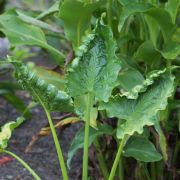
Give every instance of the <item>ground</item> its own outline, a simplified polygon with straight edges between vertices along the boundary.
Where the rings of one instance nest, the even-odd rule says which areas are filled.
[[[19,127],[19,128],[15,130],[9,144],[8,150],[10,150],[21,157],[24,160],[36,171],[43,180],[55,180],[62,179],[55,148],[54,147],[54,143],[51,135],[44,137],[37,141],[33,147],[31,153],[25,153],[25,150],[28,144],[31,140],[31,137],[39,131],[43,127],[47,124],[47,121],[44,113],[40,107],[31,110],[33,115],[31,119],[27,119],[24,124]],[[0,180],[6,180],[10,179],[17,180],[32,180],[33,178],[29,173],[29,172],[24,169],[21,164],[15,160],[6,163],[0,166]],[[61,134],[60,132],[59,140],[65,157],[67,157],[67,153],[72,139],[77,131],[80,125],[72,125],[64,130]],[[8,121],[14,120],[18,115],[15,109],[0,97],[0,115],[1,113],[0,122],[0,126]],[[80,157],[82,153],[78,153],[73,162],[72,167],[69,172],[70,179],[74,180],[77,179],[78,175],[80,171],[81,157]],[[1,158],[3,157],[3,153],[0,157]]]

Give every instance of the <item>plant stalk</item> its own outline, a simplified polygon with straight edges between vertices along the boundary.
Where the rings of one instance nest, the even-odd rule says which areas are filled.
[[[112,169],[111,170],[110,175],[108,179],[109,180],[114,180],[114,178],[116,171],[117,167],[119,164],[119,163],[123,149],[125,143],[127,139],[127,136],[123,136],[125,137],[120,141],[120,145],[119,146],[118,151],[115,158]]]
[[[151,180],[156,180],[156,172],[155,163],[153,162],[151,162]]]
[[[56,132],[55,127],[54,127],[52,119],[50,113],[41,99],[32,88],[31,90],[32,90],[36,97],[39,101],[43,108],[46,114],[50,127],[52,134],[56,149],[57,153],[60,166],[62,173],[63,180],[68,180],[68,176],[66,166],[64,160],[62,151],[60,145]]]
[[[118,166],[119,170],[118,173],[119,171],[119,178],[120,180],[124,180],[124,171],[123,162],[123,158],[121,156],[119,163],[119,168]]]
[[[102,174],[104,178],[104,180],[107,180],[109,176],[109,172],[105,162],[104,157],[100,148],[100,143],[99,145],[98,139],[95,139],[94,144],[96,148],[97,152],[97,157],[99,164],[99,166],[101,170]]]
[[[54,141],[58,157],[62,173],[63,179],[64,180],[68,180],[68,176],[66,166],[64,161],[63,154],[61,149],[60,144],[58,140],[58,139],[55,128],[53,124],[51,116],[49,112],[43,104],[43,106],[47,116],[50,127]]]
[[[41,180],[41,179],[34,171],[28,164],[19,157],[13,153],[7,150],[5,150],[1,151],[11,156],[21,163],[30,173],[36,180]]]
[[[178,153],[180,150],[180,141],[176,142],[176,145],[174,149],[173,158],[173,164],[175,167],[176,162],[178,159],[178,157],[179,153]]]
[[[107,3],[107,16],[108,20],[108,24],[112,29],[112,0],[108,0]]]
[[[92,97],[91,93],[88,93],[87,98],[87,107],[86,112],[85,127],[84,145],[83,160],[83,167],[82,178],[83,180],[87,180],[88,178],[88,156],[89,140],[89,134],[90,118],[90,114],[92,103]]]

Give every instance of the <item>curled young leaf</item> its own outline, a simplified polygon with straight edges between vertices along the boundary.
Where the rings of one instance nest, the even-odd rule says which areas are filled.
[[[12,121],[7,123],[3,126],[1,127],[0,136],[0,149],[2,149],[2,150],[6,148],[8,146],[8,142],[12,134],[13,130],[19,126],[25,119],[22,117],[18,117],[16,121]]]
[[[42,79],[36,75],[36,73],[31,70],[31,69],[19,62],[14,62],[12,61],[13,66],[14,64],[15,70],[15,77],[20,85],[25,89],[29,91],[35,99],[41,103],[42,102],[43,102],[48,110],[53,111],[62,111],[60,112],[66,111],[68,112],[73,111],[73,103],[71,98],[68,94],[63,91],[61,91],[56,87],[53,85],[48,83],[43,79]]]

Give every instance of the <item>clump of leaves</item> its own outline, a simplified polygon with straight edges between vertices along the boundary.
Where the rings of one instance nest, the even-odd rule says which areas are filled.
[[[180,50],[178,20],[179,1],[171,0],[165,3],[160,1],[126,1],[122,0],[96,1],[91,1],[65,0],[60,3],[56,3],[45,13],[40,14],[35,18],[17,10],[10,10],[0,16],[1,31],[6,35],[13,47],[22,45],[39,46],[51,53],[52,57],[61,68],[61,76],[54,72],[49,74],[52,80],[43,75],[41,70],[34,70],[14,57],[9,58],[9,62],[13,64],[15,69],[15,77],[21,86],[32,94],[33,98],[41,104],[46,113],[56,148],[64,180],[68,179],[68,175],[62,152],[50,114],[52,111],[71,112],[85,123],[75,137],[68,153],[68,167],[77,150],[83,148],[82,180],[88,179],[88,149],[92,144],[95,148],[100,171],[104,179],[112,180],[117,177],[126,179],[128,169],[123,165],[124,160],[129,165],[129,157],[136,159],[134,173],[136,178],[156,179],[167,176],[175,176],[169,171],[159,174],[154,167],[173,167],[176,163],[169,163],[168,142],[164,132],[169,133],[166,127],[171,119],[172,109],[179,109],[179,100],[175,96],[179,82],[179,57]],[[62,48],[62,52],[54,47],[52,42],[48,42],[46,38],[54,36]],[[60,29],[52,28],[54,23],[59,21],[65,31],[60,35]],[[108,151],[109,141],[117,146],[114,152]],[[179,146],[175,146],[175,151],[178,152]],[[178,120],[171,123],[178,124]],[[115,154],[115,161],[111,160]],[[99,143],[100,137],[103,143]],[[175,159],[177,155],[174,151]]]

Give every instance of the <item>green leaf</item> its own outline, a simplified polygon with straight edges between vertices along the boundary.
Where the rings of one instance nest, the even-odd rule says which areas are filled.
[[[60,1],[56,1],[51,7],[40,14],[35,18],[37,19],[41,19],[45,18],[45,17],[50,15],[54,13],[59,11],[59,7]]]
[[[0,96],[1,96],[8,101],[8,103],[12,104],[17,110],[18,111],[23,113],[26,108],[26,107],[22,100],[17,96],[16,97],[15,91],[20,89],[20,87],[18,87],[16,83],[6,81],[2,81],[1,83],[0,81]],[[29,111],[27,111],[25,115],[24,113],[24,117],[29,118],[31,115]]]
[[[157,21],[152,17],[148,15],[145,15],[144,17],[147,25],[148,27],[150,39],[152,42],[155,49],[156,49],[157,44],[158,40],[158,38],[160,35],[160,29]]]
[[[154,7],[152,4],[147,3],[133,2],[135,1],[125,4],[125,6],[123,7],[121,16],[119,20],[118,29],[120,32],[125,22],[129,16],[134,14],[137,13],[141,13],[146,12]]]
[[[156,50],[160,52],[163,56],[164,58],[169,59],[174,59],[178,56],[180,52],[180,45],[172,41],[172,36],[176,29],[176,26],[172,21],[170,14],[165,9],[161,8],[157,8],[152,5],[152,4],[136,2],[132,2],[127,4],[123,7],[123,9],[119,23],[118,27],[119,31],[121,31],[125,22],[130,15],[133,15],[137,13],[142,13],[145,15],[145,19],[147,23],[150,34],[150,37]],[[159,27],[161,31],[165,42],[163,47],[160,50],[157,46],[157,41],[159,34]]]
[[[17,110],[18,111],[22,113],[26,108],[26,107],[22,100],[13,93],[11,92],[6,91],[8,92],[6,92],[2,94],[1,93],[0,91],[0,96],[2,95],[4,99],[6,99],[8,102],[9,103],[13,105]],[[31,115],[29,111],[27,111],[24,115],[24,117],[29,118],[31,117]]]
[[[5,89],[9,91],[9,92],[13,92],[20,89],[19,85],[16,83],[9,81],[1,81],[0,84],[0,89]]]
[[[73,140],[69,150],[68,153],[68,157],[67,164],[68,168],[70,168],[70,164],[72,159],[77,151],[79,149],[83,148],[84,142],[84,127],[82,127],[78,132]],[[114,132],[112,127],[108,125],[102,124],[98,124],[98,129],[93,129],[95,128],[90,127],[89,136],[89,147],[92,144],[96,137],[101,136],[104,134],[107,135],[112,135]]]
[[[171,16],[173,24],[174,22],[174,25],[176,21],[176,17],[178,13],[178,10],[180,6],[180,1],[178,0],[168,0],[167,5],[166,3],[166,8],[167,10]]]
[[[162,154],[163,154],[163,158],[165,162],[166,160],[167,162],[168,158],[167,145],[166,138],[160,126],[159,122],[156,122],[155,127],[156,131],[158,132],[159,138],[159,142]]]
[[[161,8],[155,8],[152,4],[144,3],[138,3],[132,2],[134,3],[130,3],[124,6],[123,9],[118,27],[120,32],[126,20],[129,16],[134,14],[137,13],[144,13],[144,14],[149,16],[153,18],[158,24],[161,28],[164,37],[167,41],[169,39],[175,29],[175,27],[169,14],[165,9]]]
[[[30,16],[28,16],[25,14],[21,12],[17,11],[15,12],[17,13],[19,18],[23,21],[29,24],[31,24],[37,27],[39,27],[46,30],[51,31],[55,33],[62,33],[64,32],[55,25],[49,24],[43,21],[37,19]]]
[[[45,80],[48,84],[50,84],[54,85],[57,89],[61,90],[65,90],[65,87],[66,81],[64,76],[54,71],[45,69],[41,67],[37,66],[34,66],[31,68],[34,73],[40,78]]]
[[[60,7],[60,18],[63,20],[64,24],[64,28],[66,36],[73,44],[75,48],[79,47],[81,43],[82,37],[84,34],[85,36],[85,31],[86,31],[90,28],[91,20],[92,13],[103,4],[106,2],[102,0],[95,2],[91,3],[87,3],[76,0],[64,0],[61,6]]]
[[[63,91],[58,90],[54,85],[48,83],[43,79],[42,79],[35,74],[35,72],[34,72],[26,66],[19,62],[13,62],[11,59],[10,62],[14,65],[15,69],[15,76],[19,84],[25,89],[29,91],[36,100],[40,101],[40,103],[43,102],[48,110],[53,111],[62,111],[60,112],[66,111],[68,112],[73,110],[73,106],[71,97],[66,93]]]
[[[29,25],[21,20],[14,12],[9,12],[0,16],[0,31],[1,31],[6,35],[10,42],[12,46],[33,45],[39,46],[46,49],[52,53],[56,60],[58,59],[58,63],[62,63],[64,60],[65,56],[56,49],[51,46],[48,44],[47,43],[45,36],[42,30],[39,28],[35,26],[31,25]]]
[[[129,3],[136,2],[138,2],[138,0],[118,0],[123,6]]]
[[[125,147],[124,148],[124,156],[128,157],[132,157],[136,159],[138,161],[147,162],[151,162],[160,161],[162,158],[161,154],[157,152],[156,148],[154,146],[147,138],[138,136],[132,136],[128,141]]]
[[[163,110],[166,108],[167,104],[167,99],[171,96],[174,89],[173,85],[174,83],[174,77],[168,73],[165,73],[153,83],[153,85],[149,87],[146,91],[146,92],[140,94],[138,98],[135,100],[130,100],[124,97],[116,96],[113,98],[107,103],[101,103],[99,107],[99,110],[104,110],[104,108],[107,112],[109,117],[115,117],[126,120],[125,121],[125,122],[120,124],[117,130],[117,136],[120,140],[121,139],[126,135],[133,135],[137,131],[140,135],[143,131],[143,128],[145,125],[150,126],[155,124],[158,111]]]
[[[162,54],[167,60],[172,59],[172,60],[175,59],[176,59],[176,58],[180,53],[180,47],[179,43],[174,42],[170,41],[172,42],[169,42],[163,45],[163,48],[161,52]]]
[[[7,123],[3,126],[1,127],[0,136],[0,149],[4,149],[8,146],[8,142],[12,134],[13,130],[19,126],[25,119],[22,117],[18,117],[16,121],[12,121],[8,123]]]
[[[123,92],[131,91],[131,89],[135,87],[135,86],[143,83],[144,79],[143,75],[134,67],[130,65],[129,60],[131,59],[127,58],[121,58],[122,64],[122,68],[119,74],[118,79],[118,83],[120,86]]]
[[[148,41],[143,42],[138,48],[135,54],[134,55],[135,59],[139,62],[143,62],[148,65],[146,66],[149,67],[151,69],[155,69],[159,67],[161,55],[160,52],[159,52],[154,48],[153,44],[150,40],[146,40]]]
[[[176,29],[176,25],[174,25],[171,18],[169,13],[164,9],[160,8],[155,8],[146,12],[146,17],[147,25],[148,25],[152,41],[156,50],[160,52],[164,58],[169,59],[174,59],[179,55],[180,51],[180,47],[178,43],[174,42],[173,41],[173,35]],[[163,35],[164,41],[165,42],[163,45],[162,49],[159,49],[159,47],[157,47],[157,41],[158,35],[157,30],[158,32],[158,26],[159,26]],[[151,19],[147,17],[150,16],[153,20],[150,20]],[[156,21],[156,23],[152,21]]]
[[[175,25],[172,22],[171,18],[169,14],[165,9],[159,8],[154,8],[150,10],[145,13],[150,16],[156,20],[156,21],[160,27],[163,34],[165,40],[167,41],[172,38],[171,36],[175,29]]]
[[[98,22],[98,26],[95,30],[94,34],[90,34],[87,39],[83,45],[79,47],[78,55],[76,59],[73,60],[72,66],[69,70],[69,73],[67,77],[68,81],[67,85],[69,92],[72,97],[75,97],[83,95],[87,93],[91,93],[99,100],[105,101],[107,102],[110,96],[113,89],[116,85],[118,75],[120,68],[120,64],[117,60],[117,58],[115,54],[116,44],[113,38],[112,33],[108,27],[103,25]]]
[[[142,82],[133,86],[133,87],[130,88],[132,89],[125,90],[121,90],[121,92],[120,96],[125,96],[129,99],[137,99],[137,98],[139,94],[139,93],[144,92],[145,92],[148,87],[149,86],[154,83],[154,80],[158,78],[158,77],[166,72],[166,69],[162,69],[164,70],[155,70],[149,73],[144,81],[143,79]],[[136,76],[130,77],[128,77],[133,75],[134,74],[127,74],[126,77],[132,78],[136,78]],[[125,81],[129,83],[130,82],[132,81],[130,81]],[[119,80],[121,77],[120,75]],[[128,80],[128,78],[125,79]]]
[[[180,43],[180,37],[179,39],[180,35],[180,27],[178,28],[177,28],[173,35],[172,39],[175,43],[176,42]]]

